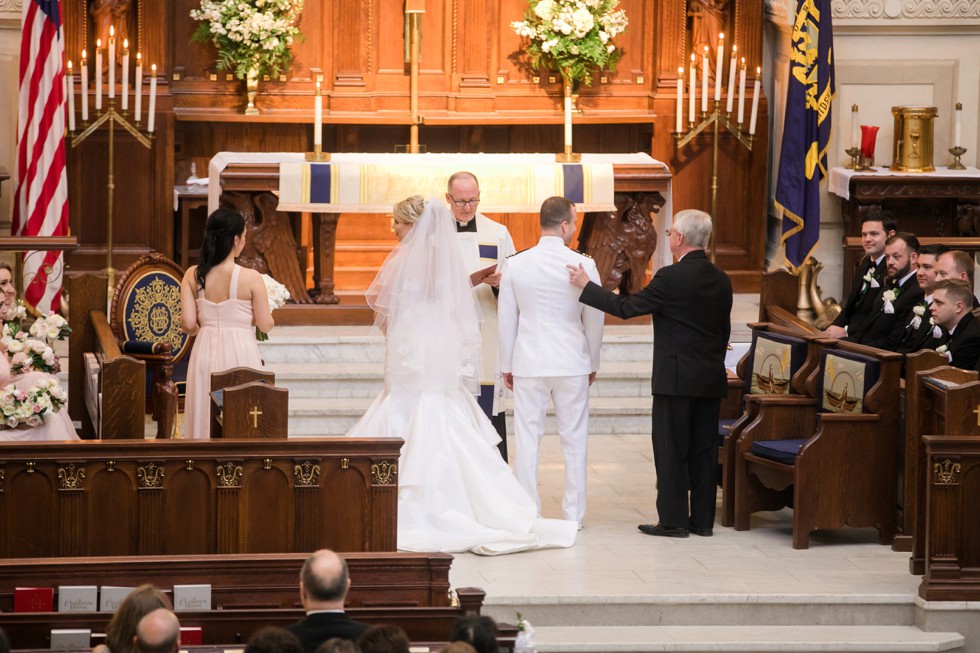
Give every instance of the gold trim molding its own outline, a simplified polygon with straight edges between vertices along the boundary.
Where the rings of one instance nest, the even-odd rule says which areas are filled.
[[[321,471],[320,465],[310,459],[294,465],[294,474],[297,486],[306,487],[313,487],[319,485],[319,478]]]
[[[162,480],[165,476],[165,468],[155,462],[151,462],[137,466],[137,474],[138,486],[143,489],[150,488],[161,488]]]
[[[833,0],[831,8],[834,19],[969,19],[980,19],[980,0],[945,0],[938,2],[934,0]]]
[[[398,464],[384,460],[379,463],[375,463],[371,465],[372,478],[373,484],[378,485],[386,486],[394,484],[394,480],[397,475]]]
[[[958,477],[961,470],[961,466],[959,462],[954,462],[947,458],[940,462],[934,463],[933,468],[934,470],[935,484],[954,484],[958,483]]]
[[[60,487],[62,490],[69,490],[82,489],[82,481],[86,476],[85,468],[81,466],[76,466],[73,462],[63,467],[59,467],[57,471]]]
[[[219,465],[217,469],[217,477],[219,487],[240,487],[240,482],[243,472],[243,467],[230,461],[223,465]]]

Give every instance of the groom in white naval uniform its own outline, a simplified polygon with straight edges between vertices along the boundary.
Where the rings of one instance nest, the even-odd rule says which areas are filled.
[[[511,236],[505,226],[479,213],[480,191],[478,180],[472,173],[459,170],[448,179],[446,198],[455,220],[461,250],[466,267],[471,274],[493,265],[514,253],[515,249]],[[497,297],[501,270],[495,268],[493,272],[476,282],[474,290],[482,312],[481,330],[481,343],[483,355],[478,403],[490,420],[501,439],[498,448],[504,460],[508,460],[505,416],[501,402],[504,392],[499,373],[499,358],[497,348]]]
[[[537,483],[540,439],[543,435],[545,415],[549,399],[554,403],[561,445],[565,460],[565,488],[562,504],[565,519],[577,522],[581,530],[586,508],[587,447],[589,391],[599,365],[604,318],[602,312],[579,303],[577,289],[568,289],[566,265],[582,265],[593,282],[600,283],[597,268],[592,259],[567,247],[577,230],[576,205],[562,197],[551,197],[543,202],[540,212],[541,237],[538,245],[507,258],[500,284],[498,307],[502,377],[506,386],[514,392],[515,452],[515,475],[522,486],[541,509]]]

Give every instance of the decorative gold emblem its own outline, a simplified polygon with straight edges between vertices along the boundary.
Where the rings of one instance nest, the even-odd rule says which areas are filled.
[[[5,469],[1,467],[0,468],[0,491],[3,491],[3,485],[5,478]]]
[[[349,458],[345,457],[341,459],[341,469],[345,470],[349,469],[349,462],[350,462]]]
[[[319,477],[321,470],[320,465],[311,460],[308,460],[294,466],[294,474],[297,486],[305,486],[303,487],[317,486],[319,482]]]
[[[164,467],[154,462],[151,462],[137,467],[137,474],[138,484],[140,488],[159,488],[165,473]]]
[[[936,462],[933,466],[936,484],[954,484],[958,482],[958,476],[961,470],[961,463],[955,463],[949,459],[945,459],[941,462]]]
[[[34,473],[35,469],[36,463],[32,461],[26,463],[26,469],[27,473]]]
[[[185,470],[190,471],[194,470],[195,466],[195,461],[192,459],[188,459],[186,460],[185,461]]]
[[[263,469],[267,470],[271,470],[272,468],[272,460],[269,458],[267,458],[263,460]]]
[[[156,276],[147,283],[141,284],[134,290],[130,303],[131,307],[127,319],[133,339],[144,342],[169,342],[175,351],[181,347],[185,336],[179,329],[180,307],[180,289],[178,284],[170,283],[160,276]]]
[[[377,485],[390,485],[394,484],[394,478],[397,474],[398,464],[386,460],[379,463],[372,464],[371,469],[373,483]]]
[[[115,469],[116,461],[112,460],[108,460],[110,461],[106,461],[106,471],[111,472],[115,471]]]
[[[78,467],[73,462],[66,466],[58,468],[58,476],[61,489],[81,489],[81,482],[86,476],[84,467]]]
[[[243,473],[243,467],[232,462],[228,462],[223,465],[218,466],[217,471],[218,485],[221,487],[239,487],[239,482]]]

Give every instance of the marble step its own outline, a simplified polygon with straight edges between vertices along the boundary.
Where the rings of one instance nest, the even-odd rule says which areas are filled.
[[[302,398],[290,396],[289,405],[289,437],[318,436],[342,436],[357,422],[373,401],[373,397],[335,398],[312,397]],[[624,398],[620,397],[596,397],[590,401],[590,418],[589,431],[591,435],[631,434],[649,432],[651,416],[651,401],[649,397]],[[545,434],[557,434],[557,427],[553,412],[549,410],[545,424]],[[508,433],[513,433],[512,415],[508,409]],[[505,401],[505,408],[511,408],[510,399]]]
[[[666,626],[563,626],[535,627],[534,640],[539,653],[640,653],[665,651],[690,653],[753,652],[832,653],[837,652],[964,652],[964,637],[956,632],[924,632],[914,626],[821,626],[671,625]]]
[[[288,388],[291,398],[328,397],[344,398],[349,397],[374,397],[381,392],[383,385],[384,366],[382,362],[369,363],[267,363],[266,369],[275,373],[278,385]],[[650,396],[651,367],[648,362],[611,362],[602,365],[596,381],[589,390],[592,397],[633,397]]]
[[[650,626],[696,626],[706,624],[717,626],[737,626],[754,624],[760,626],[870,626],[908,626],[916,623],[915,603],[907,594],[834,595],[768,594],[721,594],[717,595],[587,596],[492,596],[487,598],[483,612],[502,622],[515,623],[518,611],[536,627],[570,627],[585,623],[607,627]]]

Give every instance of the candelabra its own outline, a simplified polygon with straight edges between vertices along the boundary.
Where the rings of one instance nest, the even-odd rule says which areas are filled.
[[[748,150],[752,150],[754,135],[754,125],[753,123],[748,134],[743,134],[741,130],[742,124],[733,122],[731,112],[721,110],[720,100],[715,100],[713,112],[702,112],[700,122],[696,125],[690,120],[687,133],[679,131],[673,133],[678,151],[711,126],[713,125],[711,195],[710,213],[713,219],[717,219],[717,196],[720,129],[723,127],[736,138],[738,142]],[[711,261],[715,260],[716,252],[715,235],[711,236],[710,251]]]
[[[128,111],[120,111],[116,109],[114,97],[109,97],[108,106],[105,110],[96,109],[97,118],[92,122],[84,125],[81,132],[68,131],[67,136],[72,148],[76,148],[104,125],[108,125],[108,150],[107,199],[107,239],[106,252],[108,301],[111,302],[115,284],[115,273],[112,260],[114,212],[114,169],[115,125],[119,125],[137,141],[147,149],[152,149],[154,137],[151,123],[144,134],[139,127],[140,121],[130,122],[128,118]],[[148,122],[152,122],[152,114],[149,115]]]

